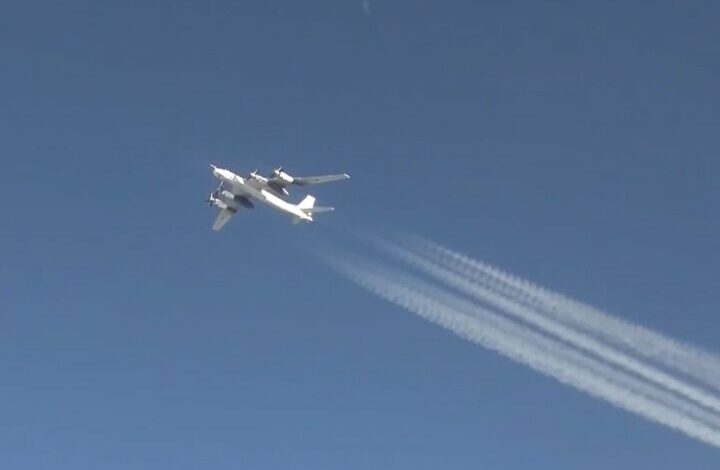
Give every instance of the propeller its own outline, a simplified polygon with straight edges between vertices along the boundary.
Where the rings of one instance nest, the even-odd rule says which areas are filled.
[[[217,189],[209,194],[207,199],[204,201],[207,203],[211,205],[212,205],[213,202],[218,196],[223,189],[223,184],[221,183]]]

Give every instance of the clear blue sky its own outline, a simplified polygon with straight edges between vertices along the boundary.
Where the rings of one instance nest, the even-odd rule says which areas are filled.
[[[0,21],[0,465],[9,469],[234,469],[238,468],[559,469],[711,468],[720,461],[719,451],[575,392],[370,296],[325,268],[300,248],[309,233],[333,234],[335,228],[414,232],[662,332],[719,351],[717,267],[720,261],[719,215],[720,3],[714,2],[372,1],[367,15],[361,1],[224,1],[41,2],[5,0]],[[339,208],[311,226],[292,226],[284,217],[263,208],[238,215],[219,235],[209,230],[215,213],[201,202],[215,185],[207,165],[211,162],[242,171],[282,164],[296,173],[349,171],[352,181],[316,190],[319,201]]]

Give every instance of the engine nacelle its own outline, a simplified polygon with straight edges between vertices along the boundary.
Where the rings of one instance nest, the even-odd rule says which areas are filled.
[[[240,195],[236,195],[231,192],[227,190],[222,190],[219,194],[223,198],[227,200],[236,202],[246,208],[250,209],[254,209],[254,204],[246,197]]]
[[[234,200],[236,196],[231,192],[225,189],[223,189],[219,194],[224,198],[230,200]]]
[[[275,178],[284,182],[287,184],[292,184],[294,181],[294,177],[293,177],[285,172],[282,168],[278,168],[273,171],[273,175]]]
[[[209,200],[210,205],[211,205],[218,208],[222,210],[224,210],[228,209],[228,205],[224,202],[217,198],[215,198],[211,193]]]
[[[253,170],[253,171],[249,173],[249,179],[255,180],[260,182],[263,183],[267,183],[268,179],[258,173],[257,170]]]

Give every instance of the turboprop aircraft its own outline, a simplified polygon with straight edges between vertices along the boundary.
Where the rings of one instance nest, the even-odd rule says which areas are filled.
[[[254,209],[253,200],[258,200],[290,216],[294,224],[313,221],[313,214],[333,211],[334,207],[323,207],[315,206],[316,199],[310,195],[306,195],[304,199],[297,204],[290,203],[281,197],[288,195],[287,187],[293,184],[302,186],[349,179],[349,175],[345,174],[328,175],[307,177],[292,177],[281,168],[274,170],[272,176],[268,178],[258,174],[257,170],[253,171],[245,178],[229,170],[211,165],[213,175],[220,180],[220,186],[210,194],[206,202],[210,205],[221,209],[212,227],[214,231],[219,231],[240,208]]]

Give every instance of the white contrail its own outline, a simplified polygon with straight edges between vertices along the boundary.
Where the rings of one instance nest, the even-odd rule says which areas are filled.
[[[441,294],[438,290],[414,280],[408,282],[415,288],[400,283],[378,269],[359,268],[360,263],[324,258],[337,270],[361,286],[377,295],[448,329],[462,337],[496,351],[557,380],[617,406],[679,431],[716,447],[720,447],[720,432],[696,419],[686,411],[694,409],[691,405],[675,398],[671,395],[666,396],[633,377],[610,368],[604,364],[543,335],[525,330],[516,323],[459,299],[449,294]],[[474,316],[466,314],[463,305],[472,309]]]
[[[720,357],[695,346],[680,342],[644,327],[623,320],[554,292],[547,290],[488,265],[436,244],[413,236],[406,239],[406,246],[410,246],[438,263],[464,275],[471,279],[491,286],[506,295],[527,304],[542,308],[545,313],[557,320],[594,335],[607,342],[634,352],[720,390]]]
[[[664,387],[716,412],[720,412],[720,399],[706,391],[689,384],[622,352],[612,348],[590,336],[577,331],[538,312],[501,295],[448,269],[439,266],[430,261],[399,246],[382,240],[374,240],[379,247],[442,282],[476,299],[494,306],[502,312],[515,317],[541,330],[585,351],[593,354],[609,363],[619,366],[644,378]],[[716,416],[709,418],[717,425],[720,417]]]

